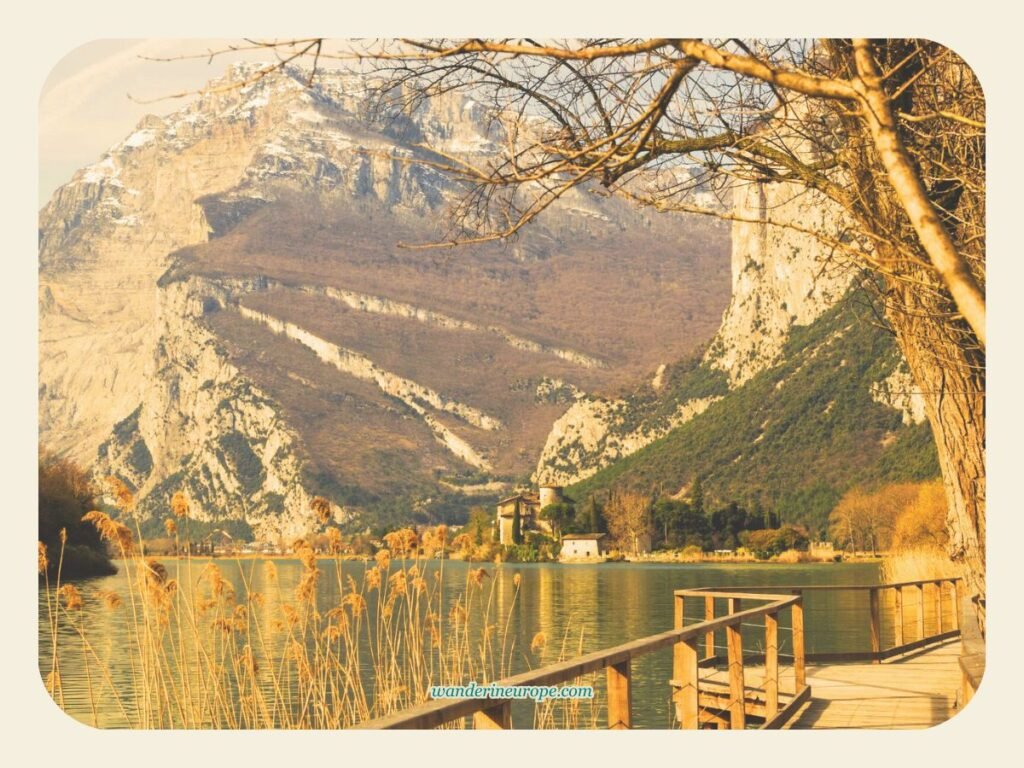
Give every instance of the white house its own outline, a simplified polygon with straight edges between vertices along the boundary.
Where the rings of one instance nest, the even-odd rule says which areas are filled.
[[[603,541],[605,534],[601,533],[588,533],[584,534],[567,534],[562,537],[562,545],[559,558],[563,560],[570,559],[603,559],[605,552]]]

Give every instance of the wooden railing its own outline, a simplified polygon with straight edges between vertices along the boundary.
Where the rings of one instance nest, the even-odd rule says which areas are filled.
[[[700,589],[675,591],[675,627],[684,628],[688,601],[696,601],[704,612],[703,620],[688,627],[698,630],[698,634],[685,638],[674,647],[672,687],[677,719],[683,729],[697,729],[707,725],[732,729],[745,729],[752,720],[767,729],[781,728],[811,695],[806,680],[803,601],[802,594],[762,593]],[[764,617],[764,652],[756,659],[764,663],[764,673],[760,686],[751,686],[746,679],[742,626],[757,617]],[[780,683],[779,618],[782,609],[790,609],[792,642],[793,690],[784,695]],[[701,669],[716,665],[720,659],[716,652],[715,635],[721,626],[725,630],[727,685],[700,675]],[[727,601],[727,614],[719,619],[715,617],[715,599]],[[741,602],[755,601],[767,603],[752,609],[741,609]],[[704,649],[703,658],[699,650],[702,644]]]
[[[802,598],[798,595],[745,594],[746,599],[761,601],[766,604],[744,610],[737,610],[725,616],[683,627],[681,617],[682,604],[680,594],[676,593],[676,625],[673,629],[603,650],[508,677],[494,684],[502,687],[563,685],[594,672],[605,670],[607,685],[607,721],[609,729],[629,729],[633,723],[632,692],[632,663],[635,658],[669,647],[674,647],[674,677],[679,682],[673,694],[683,727],[696,727],[691,711],[690,699],[699,695],[697,682],[692,672],[697,669],[697,645],[709,633],[724,631],[732,638],[732,651],[738,683],[731,690],[732,727],[743,727],[748,713],[754,709],[773,712],[765,722],[766,727],[779,727],[795,708],[793,699],[780,709],[777,685],[773,694],[769,691],[764,702],[754,700],[742,686],[742,649],[738,638],[741,623],[763,616],[775,620],[782,609],[793,608],[799,614]],[[357,727],[369,729],[431,729],[472,716],[474,728],[512,728],[512,699],[457,698],[426,702],[394,714],[362,723]],[[736,600],[733,593],[705,593]],[[809,691],[798,691],[799,701],[805,700]],[[802,625],[798,631],[802,648]]]
[[[730,591],[713,588],[686,589],[674,591],[674,626],[671,630],[501,679],[493,685],[505,687],[565,685],[591,673],[606,670],[607,720],[609,729],[628,729],[633,726],[632,660],[664,648],[673,647],[672,697],[677,721],[686,730],[712,725],[721,728],[744,728],[754,725],[771,730],[784,726],[811,696],[806,677],[806,662],[882,661],[959,635],[958,577],[878,585],[859,585],[743,587]],[[807,653],[805,641],[804,593],[826,591],[867,590],[869,599],[865,619],[870,625],[870,651]],[[513,699],[464,698],[430,700],[396,713],[359,724],[363,729],[431,729],[472,717],[474,728],[511,729]],[[742,627],[763,616],[764,643],[761,652],[744,654]],[[882,597],[890,591],[894,594],[893,645],[883,648]],[[907,594],[916,594],[918,607],[915,632],[908,640],[905,611]],[[780,655],[780,613],[789,611],[790,654]],[[750,664],[764,665],[761,685],[749,685],[744,669]],[[783,690],[779,666],[784,657],[792,665],[792,690]],[[701,620],[686,625],[686,614],[692,600],[704,609]],[[934,603],[932,627],[926,627],[924,606],[929,592]],[[701,677],[701,670],[725,665],[726,681],[719,680],[714,673]],[[725,632],[725,656],[716,653],[715,635]],[[715,616],[715,600],[725,600],[726,615]],[[944,595],[948,593],[951,610],[943,611]]]
[[[961,673],[961,686],[958,705],[963,708],[970,702],[977,690],[984,675],[986,659],[985,641],[982,632],[985,610],[984,603],[966,597],[962,602],[964,620],[962,624],[960,665]]]
[[[934,643],[957,637],[960,633],[960,619],[959,578],[953,578],[899,583],[870,589],[871,655],[871,660],[877,663],[894,656],[910,652]],[[891,590],[895,595],[894,642],[892,647],[883,648],[881,644],[881,621],[880,598],[885,590]],[[917,607],[915,631],[911,639],[906,632],[905,614],[908,594],[916,594]],[[925,603],[929,590],[934,604],[933,626],[927,628],[925,620]],[[948,616],[949,630],[944,630],[943,593],[948,592],[950,609]]]
[[[845,650],[838,652],[808,652],[803,655],[806,662],[845,662],[868,661],[876,663],[960,636],[961,619],[959,577],[870,585],[834,585],[737,587],[748,593],[795,594],[801,595],[818,592],[862,591],[868,593],[867,611],[863,618],[870,630],[870,650]],[[888,647],[883,642],[886,626],[882,607],[885,597],[891,593],[893,599],[891,626],[893,641]],[[678,594],[702,595],[719,594],[714,588],[698,588],[690,590],[681,590]],[[913,628],[907,626],[907,608],[913,605],[916,613]],[[709,599],[706,603],[705,620],[714,616],[714,601]],[[933,607],[931,622],[926,621],[926,601],[931,601]],[[714,656],[713,651],[709,649],[708,656]],[[948,611],[943,608],[948,604]]]

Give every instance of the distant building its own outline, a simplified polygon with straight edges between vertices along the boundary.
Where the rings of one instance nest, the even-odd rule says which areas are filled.
[[[539,486],[539,500],[541,509],[551,504],[559,503],[564,501],[563,490],[561,486],[547,484]]]
[[[230,555],[235,554],[236,548],[236,543],[231,535],[225,531],[219,529],[212,532],[207,537],[208,542],[212,548],[211,553],[214,555]]]
[[[604,541],[605,533],[587,533],[585,534],[567,534],[562,537],[562,544],[559,559],[571,559],[603,558],[605,554]]]
[[[547,521],[540,519],[540,512],[545,506],[563,501],[562,488],[558,486],[546,485],[540,487],[539,492],[522,491],[501,500],[497,503],[497,524],[499,535],[499,542],[504,545],[513,545],[513,523],[517,508],[520,516],[520,528],[524,536],[529,531],[536,531],[551,534],[551,526]]]
[[[529,491],[525,491],[500,500],[497,505],[497,519],[499,535],[499,542],[504,545],[513,545],[513,523],[517,509],[520,517],[520,530],[524,532],[533,527],[540,510],[540,502],[539,495]]]
[[[814,559],[821,559],[825,560],[834,559],[838,553],[835,550],[832,541],[818,541],[810,543],[808,552],[809,556]]]

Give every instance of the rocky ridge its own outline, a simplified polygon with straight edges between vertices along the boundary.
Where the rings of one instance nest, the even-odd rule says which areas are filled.
[[[384,124],[369,123],[367,95],[360,80],[331,73],[307,89],[307,73],[295,68],[238,89],[221,87],[251,75],[251,65],[239,65],[192,104],[166,117],[148,117],[124,140],[62,187],[40,214],[40,436],[43,443],[132,485],[146,514],[158,514],[176,489],[189,493],[197,519],[245,521],[259,538],[298,535],[312,525],[308,502],[313,492],[309,439],[282,407],[282,394],[243,370],[222,334],[224,323],[263,329],[310,354],[345,380],[363,381],[370,389],[351,387],[395,424],[417,423],[441,453],[424,455],[436,472],[509,471],[511,456],[519,456],[506,433],[522,419],[506,409],[496,414],[468,390],[424,382],[300,322],[248,304],[252,299],[276,294],[324,299],[358,315],[411,323],[460,338],[490,339],[543,373],[510,372],[512,389],[541,409],[530,430],[554,420],[559,406],[595,389],[622,362],[536,326],[453,310],[438,299],[424,302],[368,289],[366,280],[347,286],[344,265],[333,282],[274,279],[258,254],[230,269],[192,257],[224,242],[259,245],[249,223],[304,195],[335,207],[370,201],[376,214],[408,228],[433,219],[460,190],[437,170],[414,162],[425,143],[452,154],[486,154],[495,151],[493,127],[473,99],[440,97],[413,115],[398,115]],[[578,196],[568,198],[557,213],[555,229],[508,247],[512,262],[530,284],[528,269],[549,270],[544,261],[557,252],[566,232],[596,238],[596,226],[611,232],[650,228],[650,222],[615,205]],[[289,246],[304,275],[321,257],[303,255],[301,240]],[[289,370],[286,378],[310,391],[321,386],[314,376]],[[353,512],[343,498],[333,509],[339,521]],[[448,486],[491,488],[491,481]],[[538,315],[527,299],[524,318]]]
[[[626,456],[632,455],[703,413],[712,404],[779,363],[794,328],[810,326],[850,292],[859,269],[827,242],[842,242],[846,227],[834,204],[825,200],[819,193],[789,184],[748,183],[734,187],[732,218],[732,297],[717,332],[700,361],[696,390],[690,385],[664,392],[669,371],[661,367],[649,386],[629,397],[610,399],[581,394],[568,411],[554,424],[534,473],[539,482],[569,485],[581,482]],[[872,399],[901,412],[905,425],[924,422],[923,402],[903,364],[871,387]],[[825,240],[812,236],[808,231],[822,232]]]

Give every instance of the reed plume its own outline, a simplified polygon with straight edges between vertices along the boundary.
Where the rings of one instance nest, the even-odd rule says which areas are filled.
[[[343,728],[426,701],[431,686],[495,681],[531,665],[544,650],[548,638],[539,631],[528,645],[517,641],[510,621],[524,576],[516,573],[510,581],[515,593],[510,605],[496,599],[509,583],[482,567],[467,569],[463,591],[452,596],[450,582],[442,578],[445,561],[426,558],[450,545],[447,528],[439,527],[421,536],[411,529],[395,530],[361,572],[342,572],[342,533],[331,526],[325,531],[330,559],[318,558],[309,538],[294,542],[299,574],[284,579],[273,560],[240,560],[229,572],[213,559],[195,564],[189,549],[171,563],[145,555],[146,543],[118,518],[95,509],[84,516],[121,557],[124,591],[44,581],[48,617],[43,627],[52,648],[46,686],[59,705],[67,706],[60,678],[72,653],[85,676],[90,711],[74,713],[98,724],[134,728]],[[172,533],[190,513],[184,494],[175,494],[164,528]],[[129,488],[113,485],[123,515],[134,509]],[[573,715],[551,708],[540,723],[573,723]],[[38,567],[45,574],[50,568],[50,554],[39,544]],[[121,641],[109,647],[109,627],[122,627]],[[74,646],[66,641],[68,631],[79,640]]]

